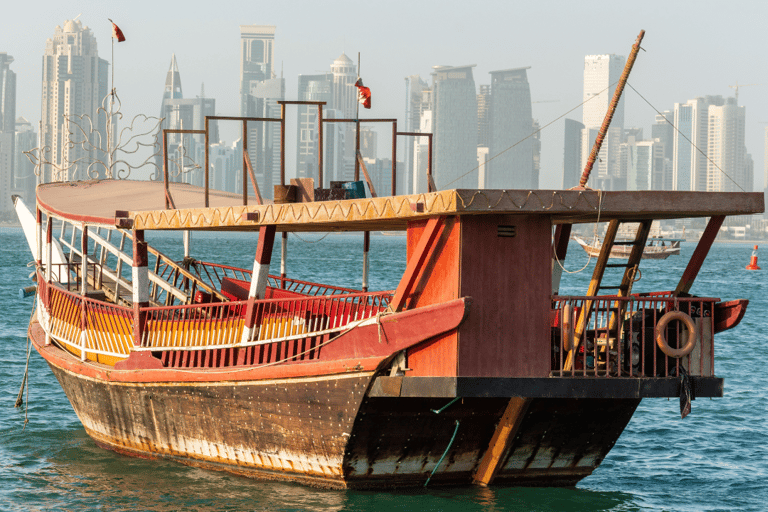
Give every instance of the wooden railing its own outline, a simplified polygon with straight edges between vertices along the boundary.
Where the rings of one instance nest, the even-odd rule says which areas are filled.
[[[717,298],[674,298],[670,291],[627,297],[605,296],[553,296],[552,325],[552,376],[649,377],[680,376],[684,371],[691,375],[714,376],[714,309]],[[578,343],[574,343],[574,323],[586,301],[593,301],[593,308],[587,328]],[[657,327],[661,321],[665,326],[659,330],[671,353],[694,344],[689,354],[677,358],[666,355],[657,339]],[[690,318],[693,331],[681,320],[667,321],[678,315],[664,316],[671,312],[682,312]],[[569,350],[577,346],[573,368],[567,370],[565,364]],[[616,314],[622,311],[621,319]]]

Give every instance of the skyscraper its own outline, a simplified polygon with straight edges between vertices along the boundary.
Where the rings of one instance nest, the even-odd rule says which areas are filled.
[[[11,185],[13,194],[19,195],[29,204],[34,203],[36,181],[35,170],[35,166],[23,152],[32,150],[38,146],[38,135],[32,124],[23,117],[19,117],[16,121],[15,131],[14,152],[13,166],[14,170]]]
[[[477,188],[478,183],[477,142],[477,95],[472,70],[475,65],[457,66],[435,66],[432,75],[434,153],[433,171],[435,183],[438,189]]]
[[[752,191],[753,186],[752,167],[751,157],[747,155],[745,144],[745,107],[736,105],[735,98],[727,98],[724,105],[712,105],[708,106],[709,122],[707,153],[709,158],[707,162],[707,191],[727,192],[738,191]]]
[[[418,75],[412,75],[405,78],[406,88],[405,121],[405,132],[415,133],[420,131],[422,113],[430,108],[431,95],[424,93],[429,90],[429,84]],[[405,190],[398,189],[398,193],[408,194],[417,192],[417,185],[418,177],[414,174],[416,166],[415,154],[418,141],[415,137],[408,136],[403,139],[405,159],[403,171],[397,173],[403,175],[405,182]]]
[[[725,101],[722,96],[706,96],[695,98],[683,104],[679,103],[674,103],[673,123],[677,129],[673,132],[672,190],[691,191],[707,191],[707,156],[709,121],[709,106],[714,105],[723,105]]]
[[[673,185],[673,169],[672,165],[674,145],[674,137],[675,131],[671,123],[673,119],[673,113],[668,110],[656,115],[655,122],[651,127],[651,136],[654,141],[658,141],[663,146],[663,157],[664,161],[661,181],[658,190],[674,190]]]
[[[68,20],[61,26],[56,27],[53,38],[47,40],[43,61],[42,99],[40,144],[43,149],[42,159],[50,163],[42,166],[40,179],[44,182],[88,178],[86,171],[87,165],[104,157],[97,148],[106,140],[106,116],[97,113],[108,93],[108,61],[99,58],[96,40],[89,28],[83,26],[81,20]],[[77,121],[73,116],[89,116],[95,133],[91,133],[88,143],[71,147],[68,143],[70,129],[69,124]],[[103,178],[105,174],[103,165],[95,168]],[[108,148],[100,148],[103,152]],[[83,128],[89,125],[85,122]]]
[[[318,147],[317,107],[313,105],[299,105],[297,109],[297,157],[296,174],[298,178],[316,177],[318,166]],[[299,75],[298,80],[298,100],[303,101],[326,101],[326,107],[335,112],[327,117],[343,118],[339,112],[332,108],[333,92],[333,73],[324,73],[323,74]],[[329,175],[333,175],[334,171],[329,169],[325,169]]]
[[[534,140],[531,136],[533,124],[530,91],[526,71],[529,67],[491,71],[489,154],[492,159],[488,164],[485,188],[500,189],[531,189],[538,188],[538,175],[534,176],[533,163]]]
[[[565,119],[564,132],[563,178],[563,188],[567,189],[578,186],[582,168],[581,164],[582,160],[581,150],[582,152],[581,137],[584,125],[577,121],[570,119]]]
[[[285,83],[283,77],[276,77],[274,69],[274,40],[276,27],[265,25],[241,25],[240,29],[241,33],[241,117],[280,118],[280,108],[278,101],[285,99]],[[279,122],[253,121],[248,123],[248,151],[259,188],[263,197],[272,197],[273,185],[280,181],[280,133]]]
[[[10,196],[13,185],[13,169],[15,134],[16,77],[14,72],[9,68],[14,59],[6,53],[0,53],[0,213],[12,209]]]
[[[357,77],[357,67],[343,52],[331,65],[331,72],[308,75],[299,75],[298,92],[298,99],[304,101],[324,101],[323,114],[325,119],[355,119],[357,107],[357,90],[354,85]],[[323,134],[331,137],[338,147],[331,147],[330,140],[325,140],[324,182],[326,186],[331,179],[348,182],[354,178],[355,158],[355,128],[353,123],[326,123]],[[297,138],[297,178],[316,178],[318,167],[318,145],[317,107],[313,105],[298,105]]]
[[[198,97],[190,99],[183,98],[180,74],[174,53],[167,75],[159,117],[163,119],[161,129],[203,130],[205,126],[205,116],[215,115],[215,99],[204,97],[204,92]],[[203,171],[189,171],[192,161],[201,166],[204,161],[204,136],[187,134],[170,134],[167,138],[167,149],[169,157],[169,180],[190,183],[200,186],[204,184]],[[218,132],[216,122],[210,124],[210,140],[218,143]],[[162,169],[162,150],[158,157],[161,164],[158,168]],[[183,168],[184,172],[179,172]]]
[[[582,133],[582,157],[581,168],[585,167],[598,131],[603,122],[624,66],[625,57],[613,54],[605,55],[587,55],[584,62],[583,119],[584,129]],[[619,151],[624,120],[624,100],[621,98],[617,106],[609,129],[593,169],[590,180],[592,186],[613,190],[623,188],[626,177],[621,177]]]
[[[251,94],[252,82],[259,82],[274,78],[274,40],[276,27],[267,25],[240,25],[241,39],[241,59],[240,74],[241,116],[250,116],[251,107],[249,103],[253,101]]]

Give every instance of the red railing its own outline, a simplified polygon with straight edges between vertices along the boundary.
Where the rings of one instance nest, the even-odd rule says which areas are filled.
[[[316,296],[359,293],[360,290],[310,282],[270,275],[268,279],[268,286],[307,296]],[[196,272],[200,278],[219,288],[224,278],[234,279],[242,281],[250,281],[252,271],[231,266],[199,261],[189,268],[191,272]]]
[[[261,300],[255,301],[253,311],[254,330],[250,336],[244,337],[245,313],[249,302],[241,301],[180,306],[142,308],[147,317],[141,346],[134,350],[161,351],[182,351],[220,349],[292,342],[302,345],[306,340],[311,339],[320,344],[319,338],[327,340],[332,335],[352,326],[356,322],[374,317],[386,308],[392,296],[392,292],[375,292],[300,298]]]
[[[682,370],[692,375],[714,376],[714,307],[719,298],[673,298],[670,292],[657,292],[626,298],[611,296],[587,297],[553,296],[552,329],[552,376],[644,377],[664,377],[681,375]],[[693,334],[695,342],[690,353],[681,357],[671,357],[663,352],[657,340],[657,326],[666,313],[678,311],[690,317],[695,328]],[[667,344],[673,350],[689,345],[691,332],[682,321],[665,321],[666,326],[660,330]],[[592,312],[581,336],[577,338],[579,317],[586,302],[592,302]],[[568,353],[574,345],[576,349],[569,368]]]

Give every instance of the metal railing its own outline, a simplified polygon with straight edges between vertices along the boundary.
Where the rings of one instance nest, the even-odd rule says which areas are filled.
[[[656,292],[651,294],[635,295],[628,297],[606,296],[589,297],[583,296],[553,296],[551,351],[552,349],[552,376],[647,377],[681,376],[683,370],[691,375],[714,376],[714,309],[717,298],[674,298],[670,292]],[[693,350],[681,357],[671,357],[662,350],[657,338],[657,327],[663,316],[670,312],[681,312],[690,317],[695,328],[693,332],[680,321],[663,322],[665,326],[660,329],[668,346],[674,350],[689,344],[691,333],[694,337]],[[593,310],[580,339],[576,339],[574,328],[586,300],[593,301]],[[567,368],[566,362],[569,351],[576,346],[572,368]],[[617,318],[617,312],[624,310],[622,318]]]

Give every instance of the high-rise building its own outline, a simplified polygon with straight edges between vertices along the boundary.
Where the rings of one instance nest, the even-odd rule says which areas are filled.
[[[478,147],[483,147],[488,148],[490,144],[491,124],[491,85],[480,85],[477,97],[478,119]]]
[[[252,83],[267,80],[274,78],[274,40],[276,27],[267,25],[240,25],[241,39],[241,57],[240,74],[241,116],[249,116],[252,107],[248,104],[254,100],[251,95]]]
[[[437,189],[474,188],[478,187],[477,156],[477,95],[472,70],[475,65],[453,67],[445,66],[435,66],[432,74],[433,114],[434,153],[433,174]]]
[[[420,131],[420,122],[422,113],[430,108],[431,95],[425,95],[425,91],[429,91],[429,84],[418,75],[412,75],[405,78],[406,88],[405,121],[405,127],[403,131],[413,133]],[[405,157],[404,166],[402,171],[398,170],[398,175],[402,174],[404,179],[405,189],[403,190],[398,189],[398,193],[409,194],[415,192],[414,183],[414,168],[415,162],[414,157],[417,141],[414,137],[408,136],[402,139]]]
[[[413,182],[412,194],[426,193],[429,190],[427,173],[429,169],[430,157],[430,145],[428,137],[416,137],[414,141],[413,170],[412,176]],[[433,133],[433,114],[430,98],[429,102],[430,108],[423,110],[420,119],[419,129],[417,131],[421,133]],[[431,99],[431,89],[428,95]],[[431,155],[433,160],[435,155]],[[432,167],[434,170],[434,161]]]
[[[333,76],[333,99],[327,107],[336,110],[341,118],[352,119],[356,118],[358,107],[357,95],[358,91],[355,85],[357,78],[357,67],[349,57],[343,52],[331,65],[331,72]],[[343,153],[343,161],[339,163],[343,166],[343,170],[339,169],[339,174],[343,174],[353,180],[356,156],[355,151],[355,144],[351,143],[355,140],[355,126],[350,123],[343,123],[344,137],[345,143],[342,147]]]
[[[530,67],[524,67],[490,72],[491,76],[489,148],[490,159],[486,176],[486,188],[497,189],[538,189],[538,175],[534,176],[533,164],[534,140],[531,136],[533,129],[532,109],[530,91],[526,71]]]
[[[664,163],[664,148],[662,143],[656,140],[648,141],[634,135],[629,135],[626,142],[622,143],[620,149],[621,156],[622,174],[626,176],[626,190],[636,191],[641,190],[660,190],[663,179]]]
[[[606,55],[587,55],[584,60],[583,121],[585,128],[582,132],[582,155],[581,168],[585,167],[598,131],[603,122],[624,66],[625,57],[607,53]],[[623,189],[626,179],[620,175],[620,162],[619,147],[621,143],[624,123],[624,99],[622,98],[617,105],[611,123],[592,171],[589,182],[591,186],[611,190]]]
[[[585,56],[584,64],[583,117],[583,123],[586,128],[599,128],[602,124],[624,67],[625,57],[613,54]],[[624,100],[622,99],[618,104],[614,113],[611,126],[623,128],[624,122]]]
[[[274,40],[276,27],[267,25],[241,25],[240,29],[241,33],[241,116],[246,117],[280,119],[280,106],[278,101],[285,99],[285,83],[282,77],[277,78],[274,69]],[[280,128],[279,123],[267,121],[253,121],[248,123],[247,148],[262,197],[272,197],[273,185],[280,181]]]
[[[176,59],[174,54],[167,74],[162,102],[159,116],[162,120],[161,129],[188,130],[203,130],[205,126],[205,117],[215,115],[215,99],[204,97],[204,91],[196,98],[184,99],[182,89],[180,75]],[[189,183],[200,186],[204,185],[204,177],[202,168],[199,173],[193,169],[195,164],[201,167],[204,163],[204,136],[189,134],[169,134],[167,138],[167,148],[169,163],[169,180]],[[216,122],[211,122],[209,128],[209,140],[218,142],[218,132]],[[162,149],[157,157],[162,161]],[[158,167],[162,169],[162,164]]]
[[[582,170],[581,164],[582,160],[581,152],[582,148],[581,141],[582,130],[584,129],[584,125],[577,121],[570,119],[565,119],[564,132],[563,176],[563,188],[567,189],[578,186]]]
[[[708,109],[709,119],[707,153],[708,157],[706,186],[708,191],[726,192],[737,191],[752,191],[753,185],[753,174],[751,158],[747,153],[745,143],[745,107],[736,105],[735,98],[727,98],[724,105],[710,105]]]
[[[313,105],[299,105],[297,109],[297,153],[296,176],[300,178],[316,178],[318,169],[318,108]],[[333,97],[333,74],[329,73],[306,75],[298,75],[298,101],[326,101],[326,108],[335,110],[332,105]],[[324,174],[334,175],[339,173],[324,167]],[[335,118],[342,118],[341,115],[334,115]],[[345,176],[342,181],[347,181]]]
[[[659,190],[674,190],[673,185],[673,165],[672,167],[674,144],[674,129],[671,123],[673,119],[673,112],[668,110],[656,115],[655,123],[651,127],[651,135],[652,139],[659,142],[663,147],[664,162]]]
[[[106,140],[106,116],[99,115],[98,111],[108,93],[108,61],[99,58],[96,40],[89,28],[84,26],[80,20],[68,20],[62,26],[57,26],[53,37],[47,40],[43,59],[41,124],[40,145],[43,150],[41,156],[47,164],[42,165],[40,178],[43,182],[90,178],[85,169],[94,162],[103,161],[107,148],[101,146]],[[69,133],[79,131],[69,125],[80,121],[74,116],[87,116],[93,125],[93,131],[89,133],[91,124],[84,121],[82,125],[90,139],[83,144],[69,145]],[[106,175],[104,165],[91,168],[102,177]]]
[[[28,205],[34,203],[36,181],[35,170],[35,166],[23,152],[32,150],[38,146],[38,135],[32,124],[23,117],[19,117],[16,121],[15,130],[14,152],[13,163],[12,194],[20,195]]]
[[[722,96],[706,96],[695,98],[683,104],[679,103],[674,104],[673,124],[676,128],[673,134],[672,189],[684,191],[707,191],[707,156],[709,121],[709,105],[723,105],[725,101]]]
[[[357,77],[357,67],[344,53],[331,64],[331,71],[323,74],[299,75],[298,99],[302,101],[324,101],[323,118],[354,119],[357,112],[357,89],[354,85]],[[331,137],[341,145],[337,149],[332,147],[324,140],[324,187],[334,176],[334,181],[349,181],[354,178],[355,160],[355,127],[352,122],[346,123],[325,123],[323,134],[327,136],[332,131]],[[318,133],[317,118],[318,108],[313,105],[298,105],[297,137],[297,178],[317,178],[318,166]],[[332,151],[333,157],[329,159],[328,150]]]
[[[15,143],[15,116],[16,94],[16,74],[9,68],[14,58],[3,52],[0,56],[0,212],[11,210],[12,206],[10,198],[13,186]]]

